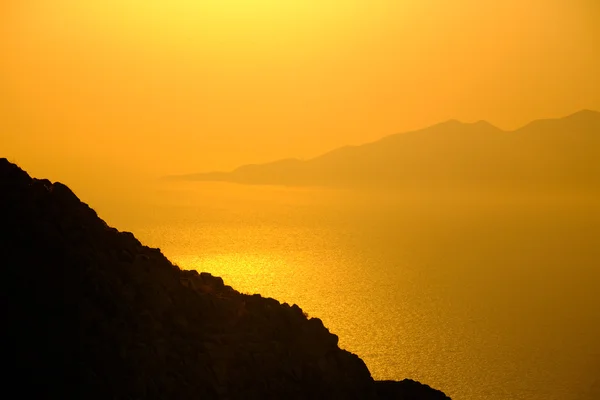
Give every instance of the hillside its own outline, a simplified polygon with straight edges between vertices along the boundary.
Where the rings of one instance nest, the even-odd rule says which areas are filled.
[[[243,166],[231,172],[216,172],[173,176],[169,179],[199,181],[223,181],[250,184],[393,187],[419,190],[440,189],[547,190],[600,191],[600,112],[585,110],[564,118],[535,121],[517,130],[509,132],[503,131],[483,121],[469,124],[452,120],[421,130],[393,135],[365,145],[344,147],[307,161],[284,160],[266,164]]]
[[[297,305],[282,304],[273,299],[241,294],[210,274],[181,270],[166,259],[159,250],[143,246],[130,232],[120,232],[105,223],[65,185],[31,177],[5,159],[0,159],[0,259],[2,263],[2,310],[4,317],[2,355],[8,367],[3,375],[4,390],[26,398],[159,399],[217,398],[224,399],[268,398],[389,399],[448,399],[443,393],[411,380],[375,382],[363,361],[357,356],[339,348],[337,336],[329,332],[318,318],[308,318]]]

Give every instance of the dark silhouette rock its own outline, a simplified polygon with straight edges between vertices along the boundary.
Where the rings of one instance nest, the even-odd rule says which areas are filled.
[[[401,381],[375,381],[376,391],[379,399],[425,400],[433,400],[450,399],[445,394],[428,386],[410,379],[406,379]]]
[[[0,159],[0,257],[2,273],[3,359],[7,368],[2,378],[5,392],[13,392],[24,398],[149,399],[236,398],[443,399],[445,395],[426,386],[408,382],[374,382],[364,362],[357,356],[339,348],[337,336],[330,333],[317,318],[307,318],[300,308],[256,295],[242,295],[211,274],[181,270],[166,259],[159,250],[143,246],[130,232],[120,232],[105,223],[64,184],[35,179],[5,159]]]

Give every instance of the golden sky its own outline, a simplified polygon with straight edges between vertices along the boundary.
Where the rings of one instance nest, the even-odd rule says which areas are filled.
[[[13,159],[36,175],[76,180],[88,176],[151,176],[233,168],[241,164],[291,157],[308,158],[342,145],[365,143],[393,133],[423,127],[452,118],[468,122],[485,119],[503,128],[516,128],[532,119],[563,116],[585,108],[600,110],[600,3],[596,0],[84,0],[1,0],[0,5],[0,155]]]

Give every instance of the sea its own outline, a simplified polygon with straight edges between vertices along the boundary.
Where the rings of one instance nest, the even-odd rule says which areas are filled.
[[[299,306],[311,317],[321,318],[325,326],[339,337],[339,346],[362,357],[375,379],[414,379],[443,391],[454,400],[600,400],[600,196],[553,191],[518,193],[470,190],[427,192],[384,189],[302,188],[191,182],[173,182],[157,185],[143,203],[118,216],[118,228],[130,230],[145,244],[160,248],[169,259],[182,268],[208,272],[222,277],[226,283],[242,293],[256,293]]]

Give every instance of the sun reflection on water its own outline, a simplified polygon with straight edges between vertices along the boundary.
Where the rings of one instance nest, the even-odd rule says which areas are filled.
[[[252,294],[259,293],[264,295],[265,283],[272,282],[280,280],[288,274],[284,271],[289,270],[289,266],[284,259],[273,254],[256,254],[226,253],[227,254],[193,255],[181,255],[172,257],[173,261],[183,269],[196,270],[199,272],[209,272],[214,275],[222,277],[225,283],[230,286],[243,293]],[[265,286],[272,286],[274,291],[277,291],[275,285],[267,285]]]

